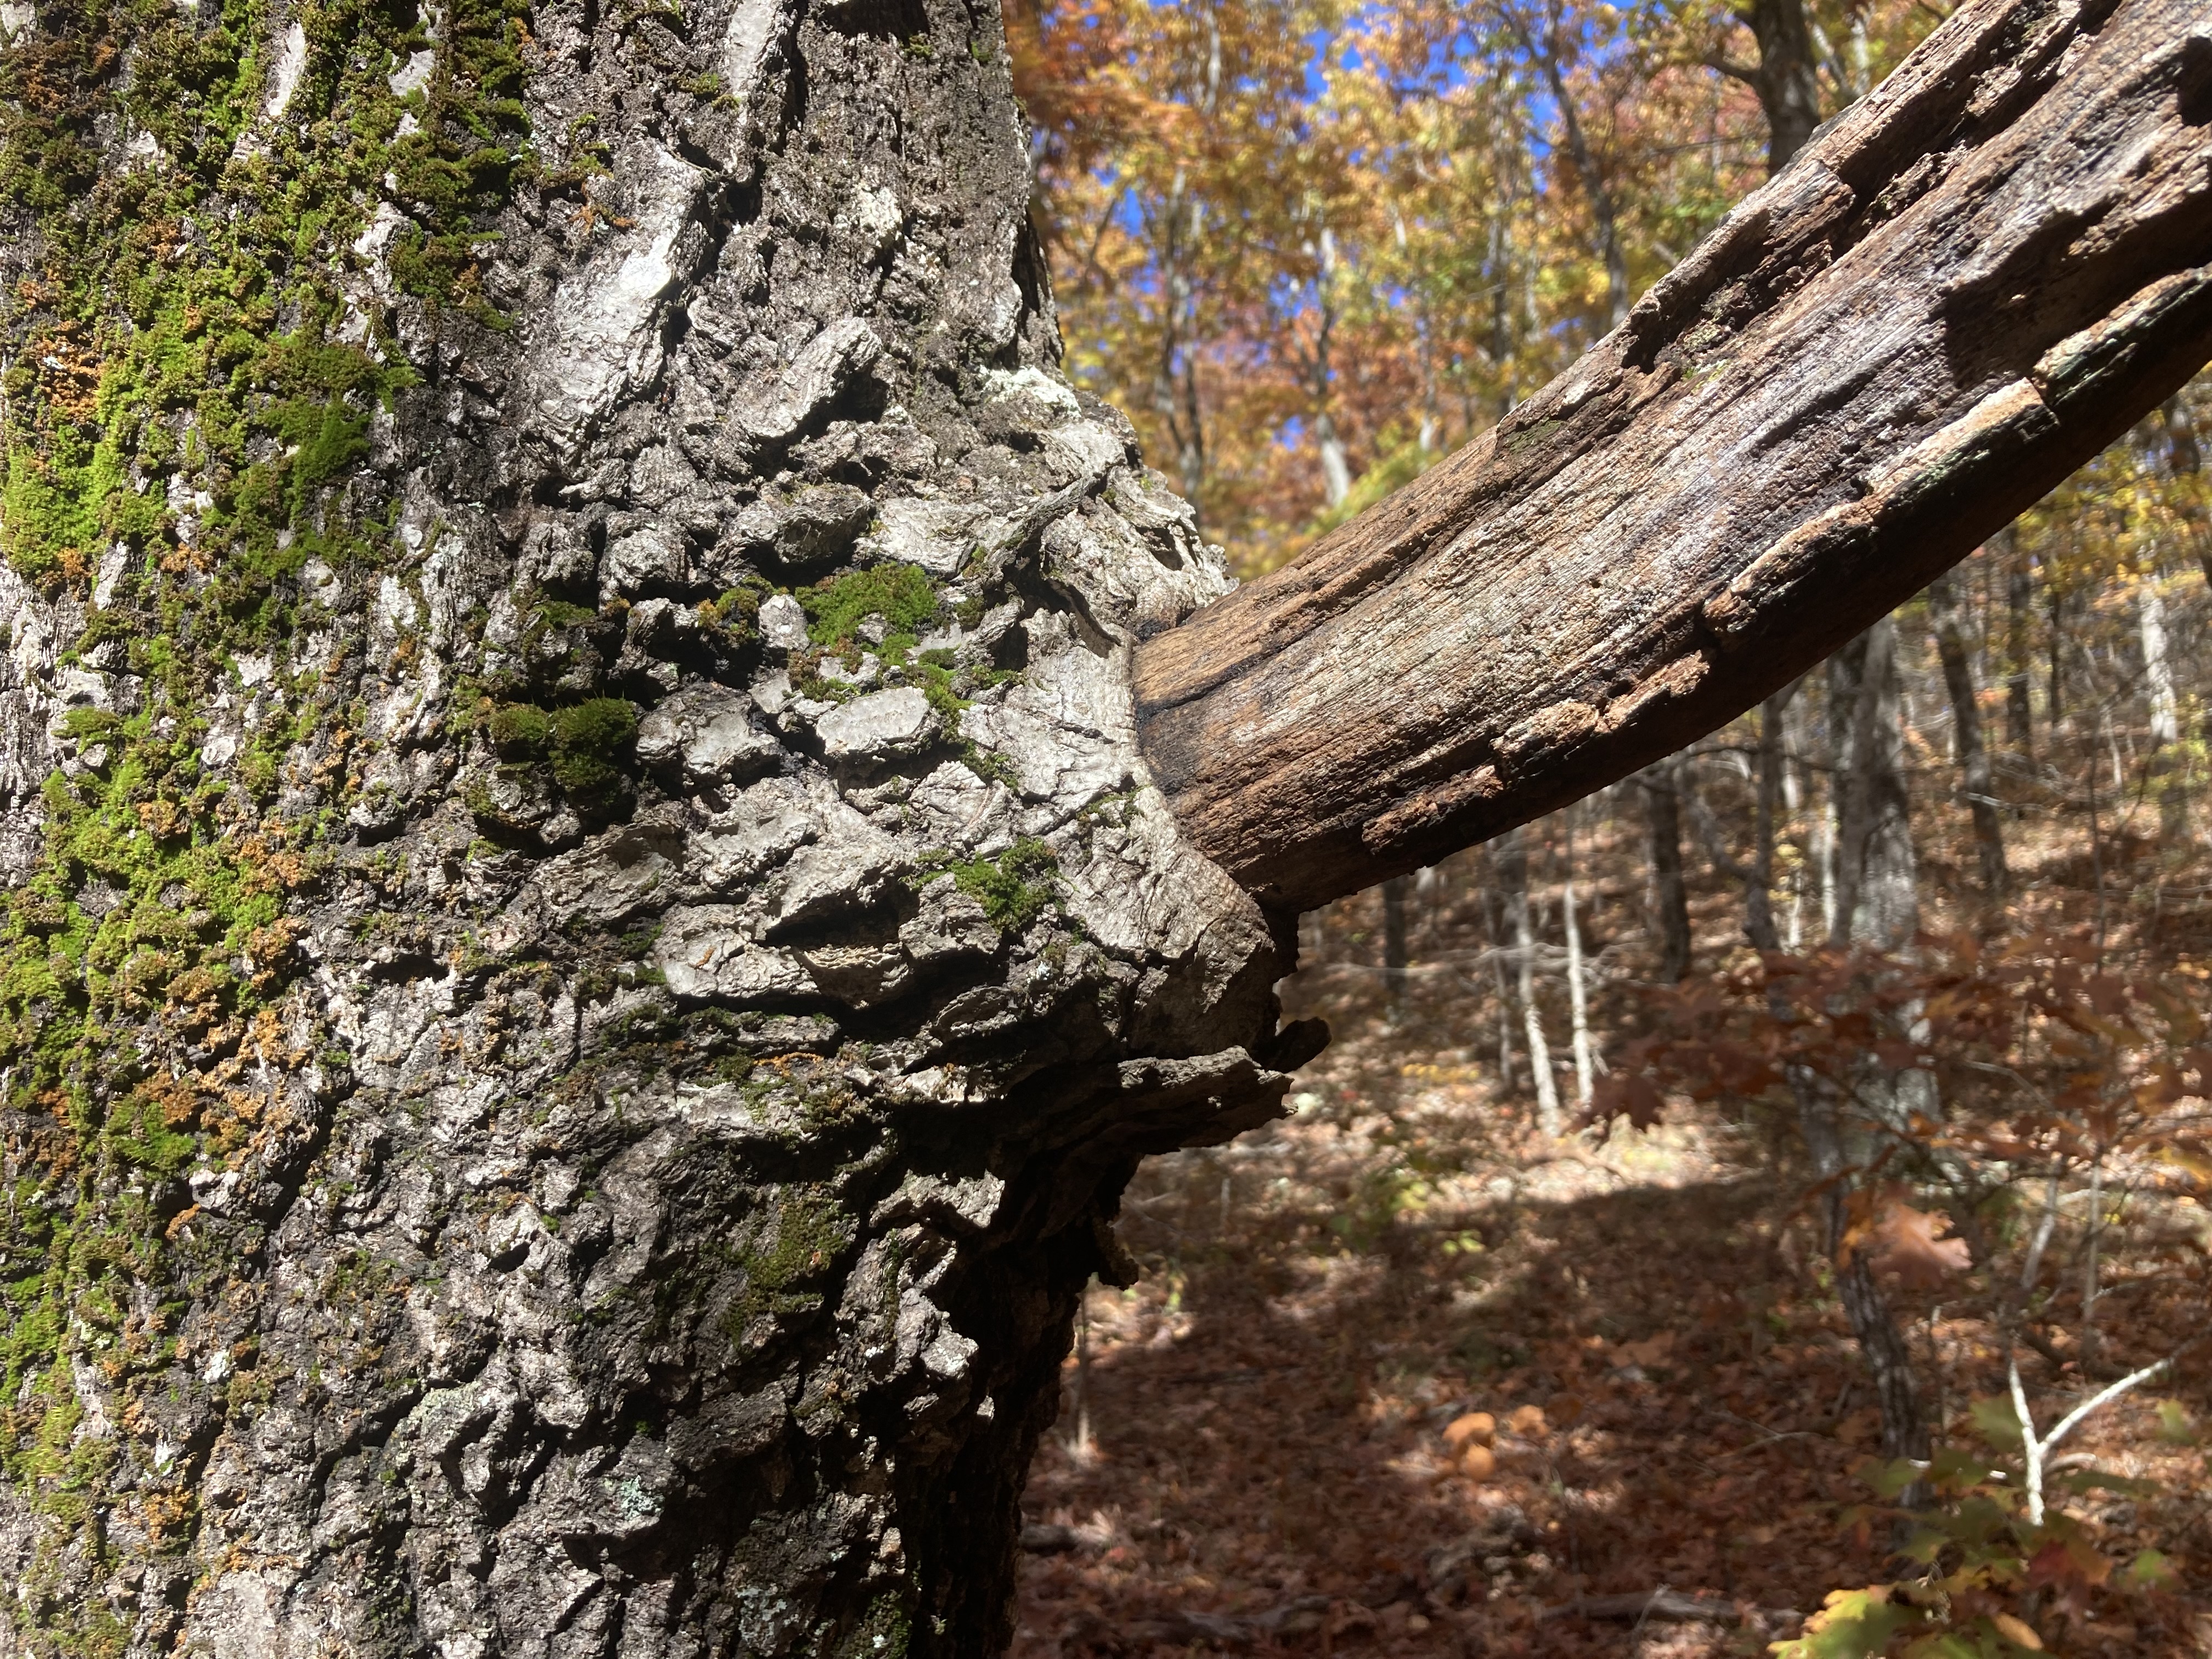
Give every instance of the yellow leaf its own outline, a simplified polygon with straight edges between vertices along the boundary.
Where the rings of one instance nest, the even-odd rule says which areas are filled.
[[[1992,1615],[1992,1622],[2001,1634],[2018,1646],[2038,1651],[2043,1650],[2044,1644],[2039,1634],[2025,1622],[2012,1614],[2001,1613]]]

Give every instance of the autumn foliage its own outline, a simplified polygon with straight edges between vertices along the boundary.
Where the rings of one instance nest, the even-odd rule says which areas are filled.
[[[1757,712],[1571,811],[1306,920],[1288,1012],[1328,1018],[1337,1044],[1301,1076],[1287,1123],[1146,1167],[1122,1221],[1149,1277],[1129,1292],[1094,1291],[1062,1418],[1035,1468],[1021,1654],[1706,1655],[2198,1655],[2212,1639],[2203,1487],[2212,1164],[2212,827],[2205,800],[2212,690],[2212,386],[2200,379],[1911,605]],[[1435,4],[1427,0],[1016,0],[1007,31],[1038,168],[1033,220],[1051,261],[1070,373],[1119,406],[1241,571],[1267,570],[1488,427],[1593,343],[1767,170],[1775,68],[1802,23],[1801,79],[1826,117],[1864,94],[1949,9],[1880,0]]]

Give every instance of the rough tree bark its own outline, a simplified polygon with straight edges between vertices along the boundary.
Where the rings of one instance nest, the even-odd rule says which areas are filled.
[[[0,1221],[0,1652],[139,1655],[984,1655],[1005,1640],[1018,1495],[1086,1279],[1127,1277],[1109,1220],[1138,1158],[1264,1120],[1312,1039],[1275,1030],[1286,934],[1178,835],[1136,753],[1125,653],[1227,585],[1121,417],[1069,388],[1026,209],[1028,163],[994,12],[947,4],[708,0],[678,11],[548,0],[133,8],[38,0],[5,18],[6,495],[0,765],[9,897],[0,1006],[7,1206]]]
[[[2181,0],[1981,0],[1738,215],[1574,374],[1297,571],[1176,626],[1227,584],[1122,421],[1064,381],[996,14],[921,0],[699,0],[682,9],[498,0],[133,8],[30,0],[0,21],[6,492],[0,498],[0,848],[10,887],[0,965],[0,1644],[35,1655],[981,1655],[1005,1639],[1018,1492],[1088,1275],[1124,1272],[1110,1217],[1136,1160],[1264,1119],[1318,1034],[1275,1027],[1295,907],[1417,866],[1674,748],[1846,638],[2201,362],[2211,320],[2203,26]],[[1376,682],[1327,638],[1395,650],[1439,578],[1428,616],[1474,653]],[[1311,740],[1273,793],[1247,793],[1261,751],[1295,728]]]

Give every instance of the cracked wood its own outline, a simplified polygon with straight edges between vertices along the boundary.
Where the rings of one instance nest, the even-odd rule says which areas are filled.
[[[2212,358],[2212,17],[2197,0],[1972,0],[1877,90],[1818,135],[1790,167],[1743,203],[1586,358],[1475,442],[1292,562],[1144,644],[1134,668],[1145,757],[1188,836],[1266,902],[1301,909],[1407,871],[1574,800],[1708,731],[1805,670],[1973,549]]]

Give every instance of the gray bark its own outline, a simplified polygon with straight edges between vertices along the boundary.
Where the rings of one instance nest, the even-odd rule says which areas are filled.
[[[1769,952],[1780,951],[1784,945],[1773,915],[1772,890],[1779,818],[1782,812],[1787,759],[1784,730],[1787,710],[1796,687],[1791,686],[1766,698],[1761,705],[1753,823],[1753,855],[1746,882],[1746,937],[1755,950]]]
[[[340,9],[224,45],[199,23],[113,22],[53,0],[7,49],[66,91],[88,182],[76,196],[9,186],[6,279],[72,264],[88,287],[10,314],[8,358],[33,364],[75,340],[135,373],[143,331],[232,262],[247,302],[216,317],[262,373],[354,375],[313,408],[342,440],[325,475],[283,446],[281,379],[240,393],[244,436],[217,430],[228,361],[142,381],[147,414],[68,413],[65,384],[9,374],[9,566],[0,573],[0,849],[11,895],[0,1013],[4,1123],[0,1652],[381,1656],[984,1655],[1006,1639],[1017,1498],[1087,1278],[1127,1274],[1109,1230],[1120,1186],[1145,1152],[1226,1136],[1270,1115],[1307,1038],[1278,1038],[1270,989],[1288,951],[1255,903],[1182,840],[1137,756],[1126,659],[1133,643],[1224,590],[1221,563],[1115,413],[1069,389],[1025,209],[1030,179],[996,21],[988,9],[708,0],[683,18],[544,0],[508,86],[466,52],[518,39],[498,9],[447,10],[437,40]],[[24,452],[68,482],[64,424],[92,419],[120,459],[100,539],[28,515]],[[157,95],[180,28],[266,70],[235,140]],[[412,187],[402,114],[487,179],[459,225]],[[537,145],[534,173],[485,162],[469,115]],[[131,252],[154,223],[182,243],[150,266]],[[70,67],[103,40],[121,52],[108,76]]]
[[[1553,1067],[1537,995],[1535,929],[1532,920],[1527,835],[1517,829],[1499,839],[1496,868],[1504,892],[1504,906],[1510,927],[1516,969],[1516,989],[1536,1100],[1538,1129],[1546,1137],[1560,1133],[1563,1120]]]
[[[1865,945],[1885,952],[1909,949],[1918,927],[1917,863],[1911,835],[1903,763],[1902,688],[1896,660],[1896,624],[1887,618],[1829,659],[1829,708],[1838,800],[1838,895],[1830,943]]]
[[[1903,764],[1902,684],[1896,659],[1896,624],[1886,618],[1829,659],[1827,665],[1831,742],[1837,798],[1837,899],[1829,943],[1837,946],[1859,945],[1892,955],[1911,952],[1919,925],[1917,861],[1911,833]],[[1891,1073],[1869,1054],[1852,1080],[1853,1112],[1845,1113],[1830,1085],[1800,1073],[1792,1077],[1801,1127],[1817,1176],[1830,1183],[1825,1202],[1829,1249],[1836,1260],[1838,1293],[1875,1389],[1887,1456],[1925,1458],[1929,1439],[1909,1350],[1864,1251],[1841,1255],[1846,1196],[1885,1129],[1902,1129],[1916,1110],[1929,1113],[1925,1073]]]

